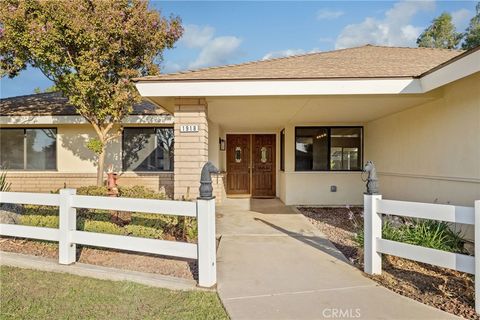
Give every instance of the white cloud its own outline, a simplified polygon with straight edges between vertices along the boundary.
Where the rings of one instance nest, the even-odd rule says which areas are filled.
[[[171,61],[165,61],[162,67],[162,72],[165,73],[171,73],[180,71],[182,68],[183,67],[179,64]]]
[[[343,13],[345,12],[338,10],[332,10],[325,8],[318,10],[317,13],[316,18],[317,16],[317,20],[331,20],[336,19],[345,14]]]
[[[184,27],[184,33],[179,42],[179,44],[182,44],[189,48],[200,48],[206,45],[212,39],[215,32],[214,28],[209,26],[205,26],[201,27],[197,25],[189,24]]]
[[[470,20],[473,16],[475,14],[471,11],[463,8],[458,10],[451,13],[452,19],[452,21],[458,31],[462,32],[463,30],[467,28]]]
[[[276,58],[286,57],[290,56],[303,54],[310,53],[320,52],[319,48],[315,48],[309,51],[306,51],[302,49],[289,49],[277,51],[273,51],[266,54],[262,57],[262,60],[266,60]]]
[[[346,25],[337,38],[335,45],[336,49],[345,48],[369,44],[396,46],[415,46],[415,41],[424,28],[412,25],[411,22],[414,16],[419,12],[433,10],[435,6],[434,1],[431,0],[427,1],[404,1],[395,3],[393,7],[385,13],[384,19],[379,19],[367,17],[362,23]]]
[[[167,73],[188,69],[194,69],[204,67],[227,64],[239,54],[239,48],[242,42],[240,38],[233,36],[221,36],[215,37],[215,29],[210,26],[201,26],[193,24],[189,24],[184,27],[184,34],[178,43],[178,47],[189,48],[191,53],[197,51],[198,55],[193,60],[187,61],[183,60],[182,62],[174,61],[164,61],[163,71]]]
[[[240,45],[242,40],[234,36],[223,36],[219,37],[216,37],[209,41],[205,44],[196,60],[189,64],[189,68],[197,68],[201,67],[218,65],[227,64],[229,60],[237,56]]]

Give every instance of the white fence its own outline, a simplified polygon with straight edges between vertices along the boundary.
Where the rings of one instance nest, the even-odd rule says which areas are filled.
[[[382,253],[396,256],[472,274],[480,274],[480,200],[475,201],[474,207],[468,207],[449,205],[387,200],[382,200],[382,195],[372,195],[364,194],[364,250],[365,254],[364,265],[364,272],[371,274],[382,274]],[[475,257],[467,255],[443,251],[409,244],[382,239],[382,214],[436,220],[469,225],[473,225],[475,232]],[[478,314],[480,311],[480,275],[475,280],[475,307]]]
[[[61,189],[59,194],[24,193],[18,192],[0,192],[0,203],[6,203],[59,206],[59,229],[8,224],[0,224],[0,235],[54,241],[59,241],[59,264],[73,264],[76,260],[76,245],[78,244],[155,254],[194,259],[198,259],[199,286],[210,287],[216,284],[216,250],[215,227],[215,199],[205,200],[199,199],[195,202],[145,199],[104,197],[76,195],[76,189]],[[76,230],[76,208],[100,209],[193,217],[197,217],[198,229],[198,239],[197,244],[191,243],[161,240],[81,231]]]

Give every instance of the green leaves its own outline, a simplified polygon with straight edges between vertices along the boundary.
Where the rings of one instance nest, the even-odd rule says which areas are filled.
[[[148,2],[143,0],[121,0],[115,1],[93,0],[60,1],[54,0],[3,0],[0,6],[0,76],[15,77],[29,65],[39,68],[69,100],[79,113],[92,124],[103,145],[112,137],[112,124],[117,124],[132,111],[133,104],[139,102],[140,98],[131,78],[158,73],[163,50],[171,48],[183,33],[180,19],[176,17],[164,18],[155,10],[148,9]],[[93,141],[88,145],[98,154],[99,144]]]
[[[385,219],[382,226],[382,238],[386,239],[410,244],[420,246],[451,252],[464,253],[463,243],[466,241],[462,238],[461,234],[453,230],[451,226],[446,222],[440,221],[421,219],[406,219],[405,223],[399,226],[395,226],[389,221]],[[364,243],[364,239],[363,226],[358,229],[358,230],[354,240],[362,247]]]
[[[103,152],[104,144],[98,139],[94,138],[87,141],[89,142],[86,143],[86,147],[97,155],[102,153]]]
[[[445,12],[433,20],[431,25],[424,30],[417,40],[418,47],[453,49],[458,48],[461,42],[462,49],[466,50],[474,48],[480,45],[480,3],[477,3],[475,16],[471,19],[468,27],[465,31],[465,33],[461,33],[457,32],[453,23],[451,15]]]
[[[452,22],[452,16],[448,13],[444,12],[438,17],[433,20],[431,25],[421,34],[417,40],[418,47],[438,48],[449,49],[453,49],[457,47],[463,35],[460,33],[456,32],[455,26]]]
[[[477,46],[480,46],[480,1],[476,6],[476,14],[470,21],[470,23],[465,33],[465,37],[464,41],[462,45],[462,49],[471,49]]]

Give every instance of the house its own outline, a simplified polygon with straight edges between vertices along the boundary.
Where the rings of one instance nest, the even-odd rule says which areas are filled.
[[[423,48],[368,46],[302,55],[135,79],[136,87],[155,113],[136,113],[125,120],[123,137],[110,146],[107,162],[122,172],[120,183],[129,179],[139,182],[154,179],[156,187],[170,182],[170,194],[176,198],[194,198],[198,193],[201,166],[210,159],[222,172],[214,177],[215,192],[220,202],[225,197],[278,197],[287,205],[358,205],[363,203],[362,167],[366,160],[374,160],[380,179],[380,191],[386,198],[472,206],[472,201],[480,197],[480,48],[464,51]],[[93,133],[79,116],[32,111],[32,116],[2,110],[2,140],[14,141],[4,137],[6,128],[24,128],[27,153],[24,169],[28,169],[28,130],[43,127],[57,129],[57,171],[12,171],[8,174],[20,181],[40,181],[39,176],[62,177],[68,174],[80,179],[87,174],[94,176],[95,169],[83,144]],[[166,165],[167,153],[164,141],[156,136],[167,127],[174,140],[173,161]],[[158,114],[160,107],[174,117]],[[15,183],[15,188],[29,189],[25,184]],[[18,150],[18,162],[23,158]]]
[[[8,168],[7,179],[11,184],[11,191],[50,192],[66,186],[74,188],[96,184],[96,155],[86,147],[87,140],[97,137],[90,124],[81,116],[76,111],[61,94],[56,93],[45,93],[1,99],[0,106],[0,163]],[[124,129],[121,137],[108,144],[105,166],[113,165],[114,171],[121,172],[120,180],[122,185],[143,185],[158,191],[162,186],[169,195],[173,195],[173,117],[149,102],[143,102],[134,106],[132,114],[126,117],[122,124]]]

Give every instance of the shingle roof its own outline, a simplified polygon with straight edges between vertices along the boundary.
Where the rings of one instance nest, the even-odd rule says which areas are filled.
[[[415,77],[461,54],[464,51],[443,49],[421,48],[391,47],[367,45],[361,47],[314,53],[267,60],[263,60],[234,65],[229,65],[154,76],[150,76],[134,79],[134,81],[200,80],[236,80],[259,79],[314,79],[337,78],[380,78],[403,77]]]
[[[58,92],[51,93],[43,93],[0,99],[0,116],[31,116],[60,115],[78,115],[74,106],[68,104],[68,99],[64,97]],[[154,115],[163,114],[166,112],[153,104],[143,100],[142,102],[134,106],[132,115]]]

